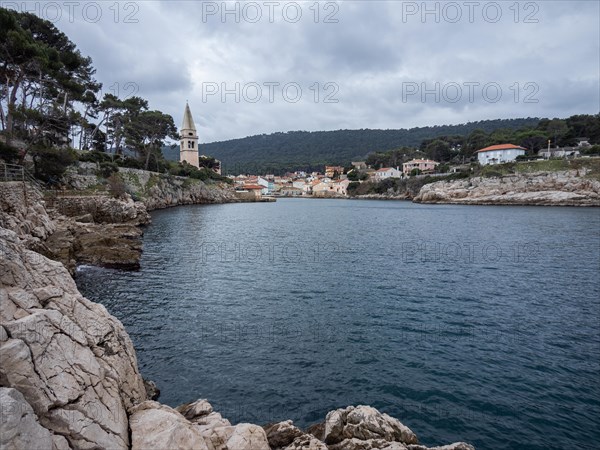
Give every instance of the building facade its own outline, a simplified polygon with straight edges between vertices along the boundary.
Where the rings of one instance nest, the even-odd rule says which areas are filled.
[[[435,161],[431,160],[418,159],[414,159],[403,164],[403,169],[402,171],[404,175],[409,175],[413,170],[417,169],[421,174],[428,173],[433,173],[439,163]]]
[[[521,155],[525,155],[526,149],[522,147],[511,144],[498,144],[500,145],[495,145],[484,148],[477,151],[478,162],[482,165],[499,164],[516,160],[517,157]]]
[[[401,178],[402,174],[402,172],[400,172],[399,168],[381,168],[375,172],[375,178],[376,180],[380,180],[388,178]]]

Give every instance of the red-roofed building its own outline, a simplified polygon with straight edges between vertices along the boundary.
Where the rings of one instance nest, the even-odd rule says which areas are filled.
[[[501,144],[497,145],[493,145],[479,150],[475,153],[477,153],[479,163],[483,165],[496,164],[504,163],[516,160],[517,156],[524,155],[526,151],[525,148],[511,144]]]

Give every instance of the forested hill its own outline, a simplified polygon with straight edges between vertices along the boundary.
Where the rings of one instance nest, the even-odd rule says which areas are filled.
[[[309,170],[322,168],[325,164],[345,165],[354,160],[363,160],[369,152],[390,150],[405,146],[418,147],[423,140],[442,136],[455,135],[465,136],[478,128],[488,133],[498,129],[514,130],[526,127],[536,127],[540,118],[521,118],[478,121],[464,124],[423,127],[408,129],[385,130],[371,129],[324,131],[313,132],[299,131],[282,132],[266,135],[257,135],[238,139],[199,145],[200,154],[210,155],[222,161],[225,170],[230,173],[255,173],[278,172],[285,170]]]

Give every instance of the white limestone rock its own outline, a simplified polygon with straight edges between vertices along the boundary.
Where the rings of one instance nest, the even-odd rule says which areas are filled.
[[[154,401],[146,401],[133,408],[129,422],[132,436],[132,450],[168,449],[173,450],[185,450],[189,449],[200,450],[209,450],[204,438],[198,429],[177,411],[167,406]]]
[[[14,232],[0,228],[0,240],[3,250],[0,256],[0,324],[4,333],[0,342],[0,381],[2,385],[18,389],[38,416],[40,424],[51,432],[62,435],[72,448],[129,448],[127,409],[146,399],[146,393],[138,368],[133,346],[121,323],[109,314],[103,306],[91,302],[81,296],[73,280],[63,265],[25,248],[23,243]],[[56,438],[56,447],[65,443]]]
[[[281,450],[328,450],[328,447],[324,443],[313,436],[306,434],[305,434],[294,439],[294,441]]]
[[[344,409],[339,409],[328,413],[326,417],[324,439],[326,444],[336,444],[346,439],[356,438],[361,440],[378,439],[383,439],[386,441],[394,441],[409,444],[418,444],[417,436],[407,427],[398,420],[369,406],[350,406]]]
[[[478,204],[489,205],[553,205],[576,206],[600,206],[600,181],[584,177],[585,173],[574,170],[560,172],[517,174],[491,178],[475,178],[451,181],[441,181],[424,185],[413,201],[420,203]]]
[[[25,450],[35,449],[38,450],[52,450],[53,446],[53,440],[50,432],[39,424],[36,416],[32,408],[27,402],[24,397],[18,390],[11,388],[0,387],[0,435],[0,449]]]
[[[268,442],[271,448],[277,448],[289,446],[297,438],[305,434],[300,429],[293,425],[291,420],[290,420],[268,425],[263,427],[267,436]]]

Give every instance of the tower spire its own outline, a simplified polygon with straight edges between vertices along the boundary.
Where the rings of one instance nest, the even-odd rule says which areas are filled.
[[[188,102],[186,100],[186,105],[184,113],[182,127],[181,126],[182,131],[187,130],[197,131],[196,130],[194,122]]]
[[[180,132],[181,137],[180,146],[180,162],[186,162],[196,167],[199,167],[198,140],[196,129],[189,105],[186,99],[186,106],[184,112],[183,123]]]

